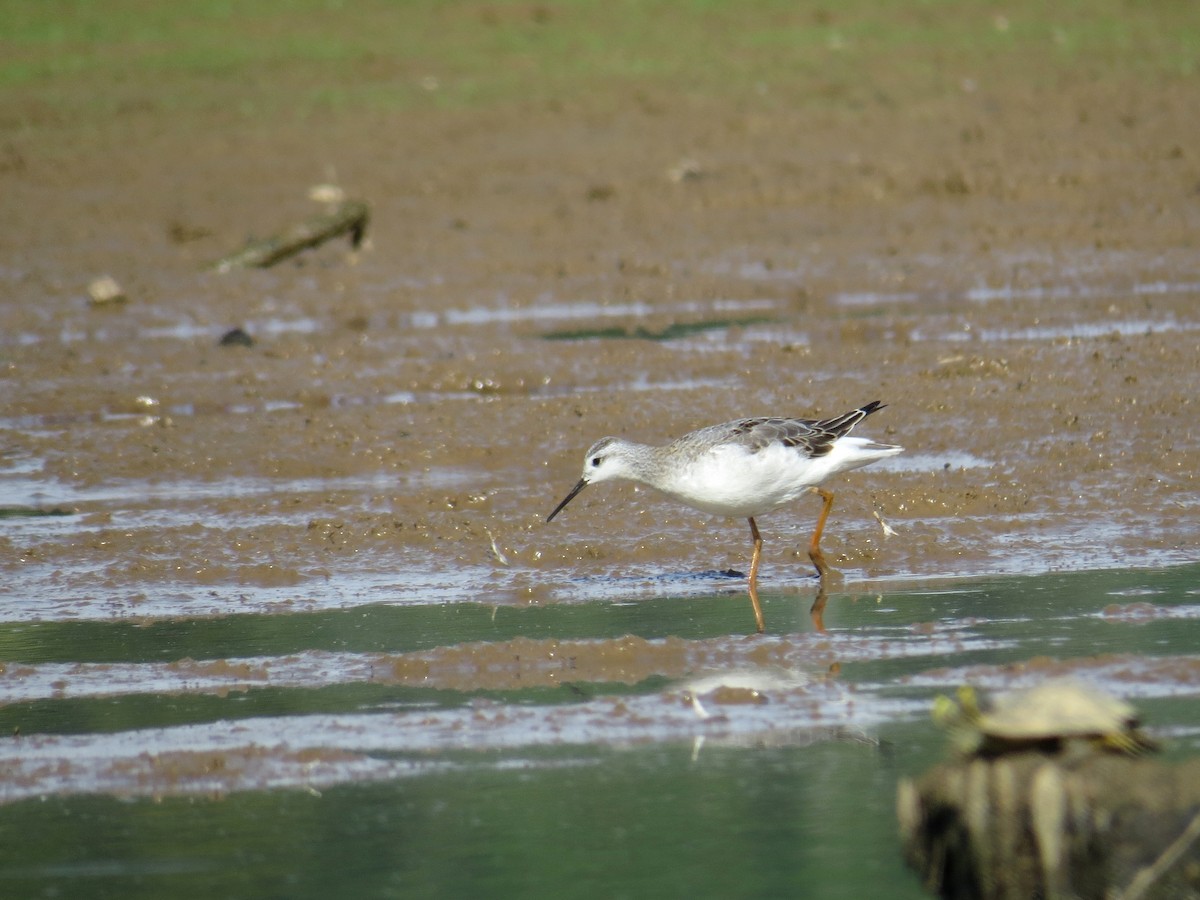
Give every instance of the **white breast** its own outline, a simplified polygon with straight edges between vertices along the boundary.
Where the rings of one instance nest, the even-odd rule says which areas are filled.
[[[758,516],[793,501],[821,479],[814,480],[808,475],[813,465],[794,449],[775,444],[752,454],[736,444],[717,445],[675,471],[665,483],[658,486],[664,493],[694,508],[716,515],[741,517]]]
[[[864,466],[879,459],[901,452],[901,448],[877,443],[865,438],[844,437],[838,440],[825,456],[810,458],[795,448],[776,443],[752,453],[737,444],[719,444],[672,470],[657,488],[675,499],[702,511],[722,516],[745,517],[762,515],[789,503],[835,474]]]

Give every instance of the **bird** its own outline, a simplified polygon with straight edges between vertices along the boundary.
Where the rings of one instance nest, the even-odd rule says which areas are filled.
[[[833,492],[820,487],[830,476],[861,467],[902,452],[903,447],[847,435],[862,420],[886,406],[877,400],[841,415],[821,420],[772,416],[743,418],[694,430],[661,447],[610,436],[601,438],[587,450],[580,479],[546,519],[549,524],[587,485],[612,480],[626,480],[648,486],[696,510],[725,517],[747,518],[753,543],[748,585],[758,633],[765,632],[765,623],[757,591],[757,578],[763,543],[755,518],[784,506],[812,490],[824,501],[807,551],[823,586],[830,569],[820,548],[820,539],[833,502]]]

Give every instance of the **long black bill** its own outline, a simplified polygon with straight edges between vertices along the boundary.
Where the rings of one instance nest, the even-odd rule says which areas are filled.
[[[581,478],[571,491],[555,508],[548,516],[546,521],[549,522],[577,495],[587,486],[588,482]]]

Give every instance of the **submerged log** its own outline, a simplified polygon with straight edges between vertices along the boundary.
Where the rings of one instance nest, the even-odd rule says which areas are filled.
[[[345,201],[332,211],[305,220],[272,237],[252,242],[241,250],[223,258],[213,265],[218,272],[225,272],[239,268],[266,268],[309,248],[344,234],[349,234],[352,247],[357,248],[362,242],[369,219],[369,208],[360,201]]]
[[[898,788],[897,809],[906,857],[934,893],[945,898],[1159,898],[1200,897],[1200,758],[1172,766],[1155,760],[1095,753],[1072,759],[1033,751],[990,758],[971,757],[939,765],[916,780],[902,780]]]

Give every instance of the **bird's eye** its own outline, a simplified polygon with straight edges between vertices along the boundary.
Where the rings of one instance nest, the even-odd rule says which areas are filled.
[[[599,467],[602,461],[602,457],[598,456],[592,458],[591,463],[592,467]]]

